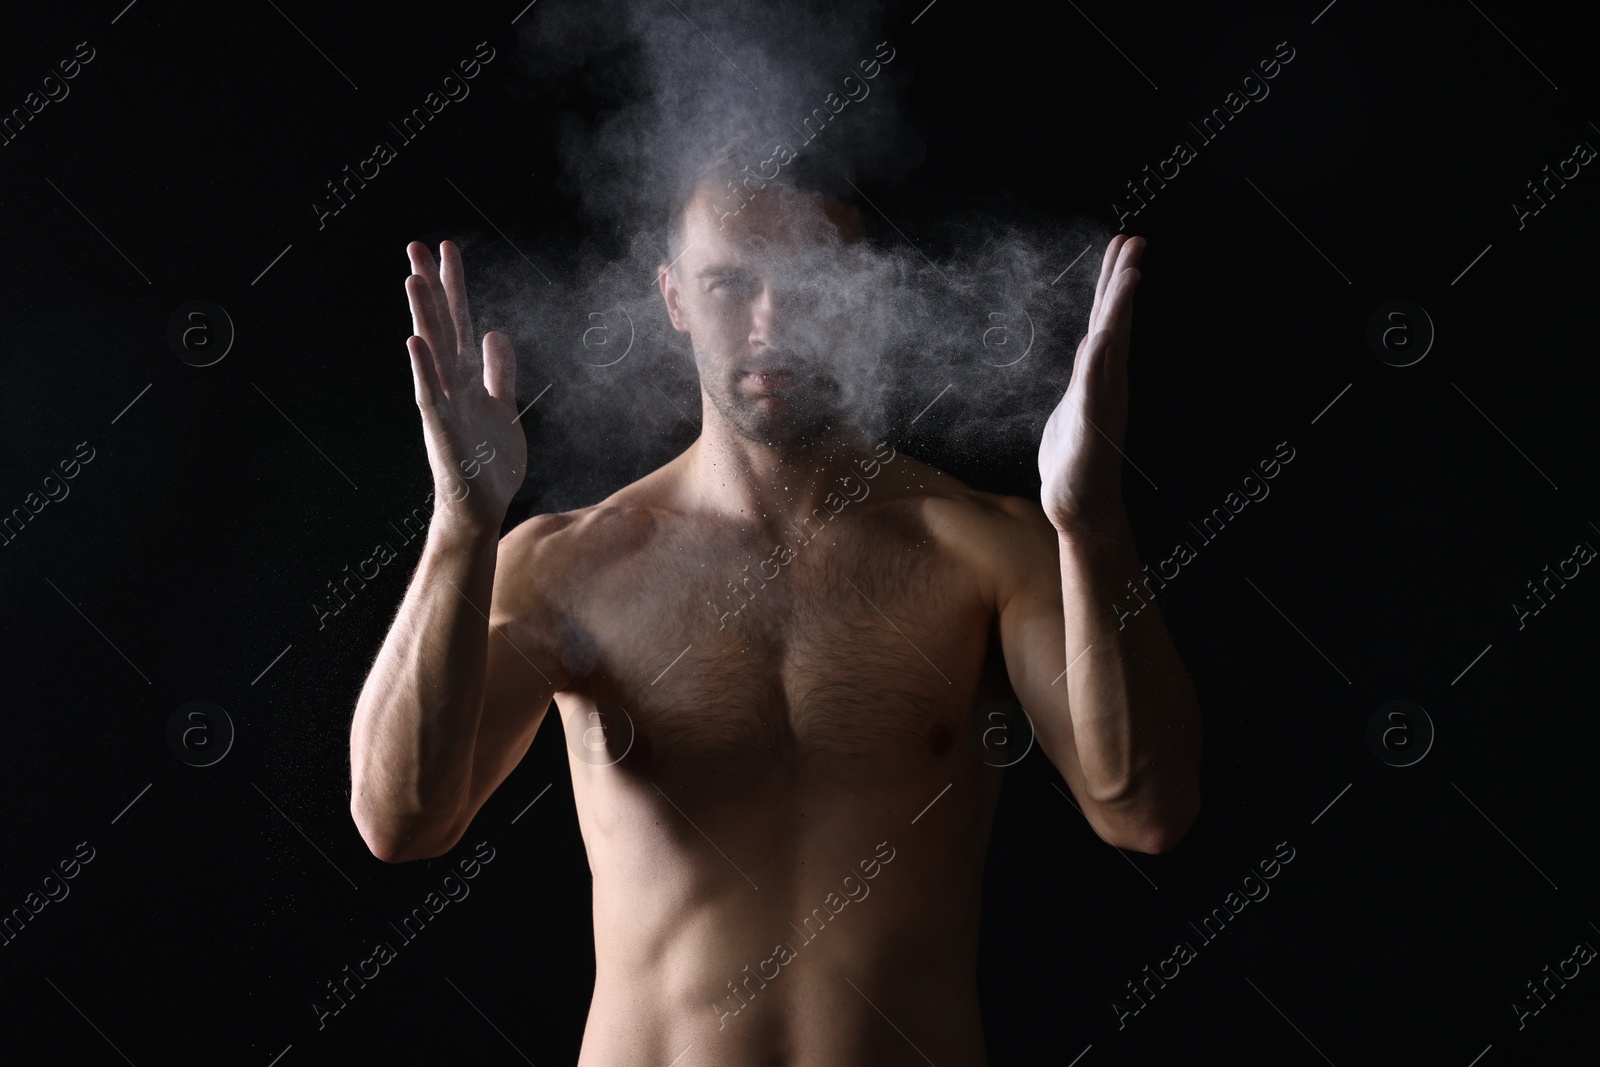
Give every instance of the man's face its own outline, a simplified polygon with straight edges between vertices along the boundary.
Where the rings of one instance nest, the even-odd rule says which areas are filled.
[[[850,300],[841,290],[847,283],[845,240],[859,235],[859,219],[850,207],[771,186],[746,195],[746,205],[735,214],[739,201],[715,188],[702,187],[688,207],[677,263],[659,277],[673,327],[689,334],[703,390],[730,426],[746,438],[766,445],[803,444],[814,441],[844,418],[838,361],[847,350],[852,318],[861,308],[860,293]]]

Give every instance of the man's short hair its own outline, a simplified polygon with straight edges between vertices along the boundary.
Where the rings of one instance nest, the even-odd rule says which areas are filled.
[[[738,210],[740,196],[747,200],[775,186],[840,202],[853,202],[852,188],[839,167],[829,162],[824,152],[811,145],[798,148],[747,130],[736,133],[705,152],[686,154],[673,193],[668,216],[668,262],[675,262],[683,250],[682,242],[689,206],[702,188],[709,188],[723,196],[729,213]],[[788,165],[778,163],[784,156],[792,156]],[[769,177],[774,165],[778,167],[776,176]]]

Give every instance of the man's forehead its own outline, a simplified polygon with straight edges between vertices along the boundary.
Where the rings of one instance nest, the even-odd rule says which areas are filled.
[[[685,245],[695,251],[689,257],[700,261],[759,258],[764,253],[800,251],[805,248],[820,248],[859,236],[851,206],[813,194],[799,193],[788,188],[769,186],[759,190],[743,192],[744,205],[730,192],[707,184],[698,189],[686,215]]]

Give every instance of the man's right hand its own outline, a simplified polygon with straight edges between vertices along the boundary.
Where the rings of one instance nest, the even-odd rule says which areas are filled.
[[[414,273],[405,280],[415,333],[407,342],[435,490],[435,517],[451,523],[460,533],[497,537],[512,498],[526,476],[527,446],[516,408],[514,350],[508,337],[494,330],[483,336],[481,356],[475,345],[459,248],[446,240],[440,246],[441,271],[426,245],[415,241],[406,247]]]

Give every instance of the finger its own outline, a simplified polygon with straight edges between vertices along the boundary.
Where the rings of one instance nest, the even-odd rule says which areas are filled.
[[[1125,242],[1120,250],[1113,277],[1122,271],[1138,266],[1147,243],[1144,238],[1136,236],[1130,238]]]
[[[1106,367],[1109,360],[1108,350],[1111,343],[1108,331],[1102,330],[1087,336],[1078,360],[1079,365],[1074,368],[1074,386],[1086,394],[1092,391],[1098,396],[1099,385],[1106,375]]]
[[[1126,359],[1131,328],[1131,309],[1132,293],[1142,275],[1137,267],[1147,243],[1142,237],[1131,237],[1121,247],[1101,308],[1101,315],[1098,326],[1108,331],[1112,344],[1111,353],[1113,358]]]
[[[407,245],[408,258],[412,269],[412,273],[422,278],[426,282],[429,278],[430,274],[435,272],[435,266],[431,251],[422,242],[414,241]],[[433,295],[430,288],[430,302]]]
[[[454,361],[447,357],[448,351],[436,307],[429,293],[426,278],[414,273],[406,279],[406,289],[413,317],[413,332],[428,346],[432,364],[443,379],[454,385]]]
[[[411,241],[406,248],[412,276],[419,278],[423,283],[425,299],[413,301],[414,327],[428,321],[428,315],[437,315],[437,305],[428,286],[428,274],[432,266],[432,256],[426,245],[417,241]],[[421,333],[420,327],[416,332]]]
[[[1109,241],[1103,257],[1101,272],[1097,281],[1095,295],[1089,319],[1088,330],[1090,334],[1095,333],[1105,290],[1111,278],[1114,274],[1117,257],[1125,240],[1124,235],[1117,235]]]
[[[406,340],[414,379],[414,393],[419,409],[428,412],[436,410],[443,401],[444,395],[442,383],[433,365],[433,360],[426,341],[419,336],[414,335]]]
[[[1102,323],[1104,330],[1109,336],[1113,357],[1123,361],[1127,358],[1131,331],[1133,293],[1142,275],[1137,267],[1128,267],[1118,273],[1108,290],[1108,308]]]
[[[426,281],[421,275],[414,273],[407,277],[405,284],[409,306],[413,321],[413,333],[426,338],[431,334],[436,336],[434,305],[427,292]]]
[[[408,247],[414,273],[423,279],[428,297],[432,307],[438,333],[437,341],[429,339],[438,358],[452,362],[459,358],[460,350],[439,270],[430,250],[420,242],[412,242]]]
[[[516,374],[516,361],[513,347],[508,337],[497,331],[489,331],[483,339],[483,376],[484,386],[491,396],[514,407],[516,402],[515,384]]]
[[[469,308],[463,266],[458,246],[452,241],[442,241],[441,246],[441,277],[456,336],[464,354],[474,353],[475,338]]]

